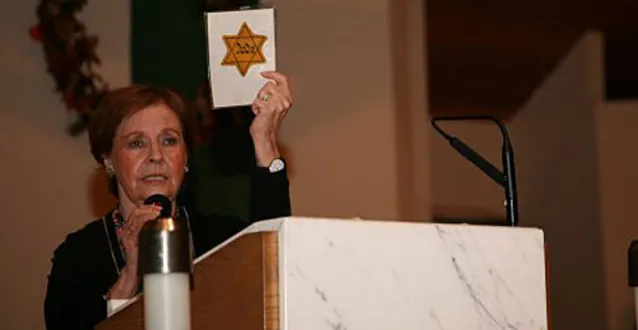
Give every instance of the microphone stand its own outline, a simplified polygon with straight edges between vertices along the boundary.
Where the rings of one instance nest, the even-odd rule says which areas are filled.
[[[493,180],[505,188],[505,204],[507,219],[507,225],[514,227],[518,225],[518,207],[514,160],[513,148],[509,136],[505,127],[500,121],[493,117],[484,115],[476,115],[472,116],[447,116],[433,117],[431,122],[436,131],[446,139],[454,149]],[[437,124],[438,121],[461,121],[463,120],[487,120],[496,123],[500,130],[502,135],[502,172],[458,138],[447,133],[440,128]]]

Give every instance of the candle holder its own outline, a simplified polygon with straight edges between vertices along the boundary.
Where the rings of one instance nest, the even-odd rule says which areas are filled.
[[[146,222],[140,233],[139,242],[139,268],[143,289],[145,330],[191,330],[190,297],[193,263],[190,236],[187,226],[181,222],[170,217],[166,217]]]

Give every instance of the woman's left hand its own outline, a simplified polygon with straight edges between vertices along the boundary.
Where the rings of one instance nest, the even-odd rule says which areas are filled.
[[[262,72],[262,76],[271,80],[261,88],[257,96],[253,102],[252,107],[255,117],[250,128],[250,133],[254,143],[257,162],[259,166],[267,166],[276,158],[280,157],[277,142],[277,134],[283,120],[288,111],[292,106],[292,97],[288,79],[285,75],[272,71]]]

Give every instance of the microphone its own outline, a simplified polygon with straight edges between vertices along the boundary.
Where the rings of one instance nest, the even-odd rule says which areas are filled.
[[[155,194],[146,198],[144,202],[145,205],[154,205],[161,206],[162,209],[158,218],[170,218],[172,214],[172,205],[169,199],[165,195],[159,194]]]
[[[510,226],[518,226],[518,204],[515,171],[513,148],[509,136],[505,127],[500,121],[493,117],[484,115],[477,115],[473,116],[440,116],[432,118],[431,123],[437,132],[445,138],[455,150],[493,180],[505,189],[505,205],[507,217],[507,224]],[[485,120],[495,122],[500,129],[502,136],[502,147],[501,152],[503,173],[499,170],[460,139],[445,132],[437,124],[438,121],[462,121],[464,120]]]

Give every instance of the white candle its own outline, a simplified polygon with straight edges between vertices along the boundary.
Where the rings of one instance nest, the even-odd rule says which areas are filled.
[[[190,285],[188,273],[153,273],[151,274],[145,274],[143,280],[143,286],[145,328],[147,330],[191,330],[190,309]]]

